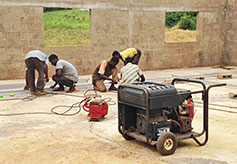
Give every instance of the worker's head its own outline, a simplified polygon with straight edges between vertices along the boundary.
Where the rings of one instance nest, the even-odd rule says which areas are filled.
[[[115,57],[112,57],[109,62],[109,66],[112,68],[113,68],[119,63],[119,59]]]
[[[114,51],[112,54],[112,56],[117,58],[120,59],[121,57],[120,53],[118,51]]]
[[[49,60],[52,65],[56,66],[57,63],[59,59],[58,59],[57,55],[53,54],[52,53],[49,57]]]
[[[133,61],[133,59],[129,57],[128,56],[125,60],[125,65],[129,63],[132,63]]]

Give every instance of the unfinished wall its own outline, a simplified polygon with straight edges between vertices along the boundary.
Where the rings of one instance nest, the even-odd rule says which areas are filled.
[[[228,57],[229,65],[237,65],[237,0],[229,0],[229,3],[227,4],[225,9],[226,17],[227,21],[226,19],[226,45],[225,50],[227,54],[225,55]]]
[[[205,66],[230,63],[237,64],[236,49],[236,1],[232,0],[198,0],[194,1],[188,0],[179,1],[173,0],[86,0],[70,0],[66,1],[60,0],[55,1],[49,0],[40,1],[34,0],[14,0],[10,1],[4,0],[0,0],[2,6],[0,6],[0,72],[1,70],[0,79],[12,79],[24,77],[24,58],[26,53],[32,49],[39,49],[48,54],[53,53],[57,53],[60,58],[67,60],[77,67],[79,74],[91,74],[96,66],[101,60],[111,58],[111,53],[115,50],[122,50],[128,47],[136,47],[142,51],[142,57],[139,65],[144,70]],[[43,7],[60,7],[87,8],[91,9],[91,35],[90,33],[91,44],[87,46],[44,47],[43,14]],[[165,25],[165,13],[173,11],[193,11],[198,12],[197,29],[197,41],[186,43],[165,43],[164,39]],[[54,73],[54,68],[50,65],[50,74]]]

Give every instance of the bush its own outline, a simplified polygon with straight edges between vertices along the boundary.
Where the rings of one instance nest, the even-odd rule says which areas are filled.
[[[184,15],[184,12],[169,12],[167,13],[166,14],[166,22],[165,23],[166,27],[169,27],[170,28],[176,25],[177,25],[177,24],[182,16]]]
[[[178,23],[183,16],[188,16],[194,20],[195,20],[194,22],[196,23],[197,12],[167,12],[165,18],[166,16],[165,20],[166,18],[165,22],[166,20],[165,24],[167,28],[168,27],[170,28],[178,24]]]
[[[195,19],[191,18],[190,16],[184,15],[180,20],[178,24],[178,27],[179,29],[188,30],[186,29],[191,30],[196,30],[196,24]]]

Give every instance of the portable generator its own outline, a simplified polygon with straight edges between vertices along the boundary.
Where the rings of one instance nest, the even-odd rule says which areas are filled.
[[[192,138],[201,146],[206,144],[208,140],[208,93],[210,88],[219,86],[223,86],[227,84],[210,85],[207,89],[203,82],[197,80],[181,79],[175,78],[170,85],[148,82],[120,85],[118,89],[118,130],[126,140],[131,140],[136,139],[147,143],[151,145],[156,145],[158,151],[163,155],[173,154],[176,149],[178,140],[180,140]],[[203,131],[200,133],[192,131],[192,122],[194,115],[194,103],[192,97],[193,94],[197,94],[202,93],[203,107]],[[199,91],[195,91],[191,92],[190,90],[182,89],[176,89],[173,84],[177,81],[185,81],[200,84],[202,85],[203,89]],[[203,135],[205,132],[205,139],[202,144],[197,138]]]
[[[85,101],[84,106],[83,104],[83,109],[87,112],[89,112],[88,116],[90,117],[90,121],[99,121],[103,119],[108,113],[108,105],[105,101],[96,99],[91,100],[90,98],[89,100]]]

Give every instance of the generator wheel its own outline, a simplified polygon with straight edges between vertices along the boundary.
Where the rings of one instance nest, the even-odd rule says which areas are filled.
[[[128,134],[122,134],[123,138],[126,140],[133,140],[136,139],[132,137],[127,135]]]
[[[173,133],[169,132],[164,132],[166,133],[161,134],[158,138],[156,146],[158,151],[159,152],[163,155],[169,155],[174,153],[177,147],[177,142],[176,137]]]

